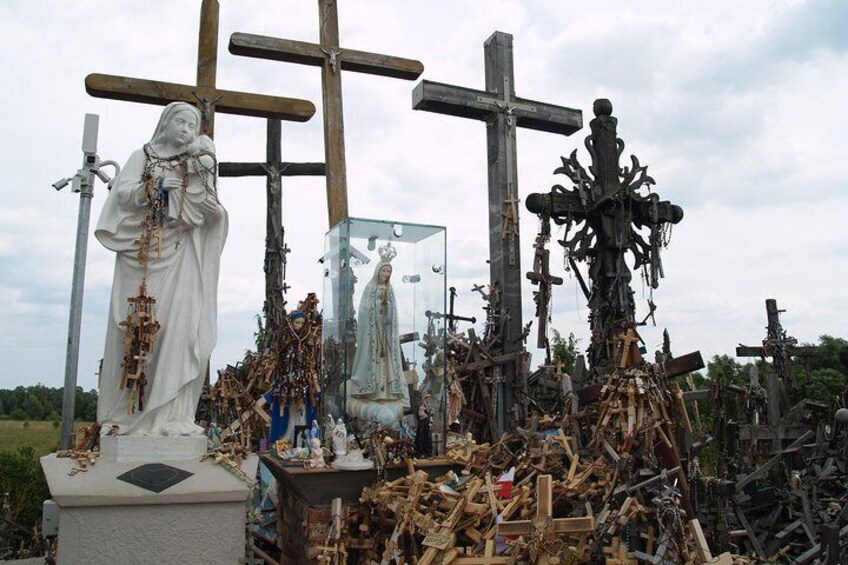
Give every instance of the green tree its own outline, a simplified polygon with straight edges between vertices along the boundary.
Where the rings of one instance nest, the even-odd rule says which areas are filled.
[[[563,366],[563,370],[568,374],[572,374],[574,370],[576,358],[578,354],[578,345],[579,341],[573,333],[569,333],[568,338],[564,338],[555,328],[553,331],[553,337],[550,341],[552,355],[555,361],[559,361]]]
[[[803,397],[816,402],[830,405],[834,405],[838,404],[846,388],[846,376],[842,373],[833,369],[825,368],[823,369],[816,369],[799,377],[799,386]]]
[[[26,418],[30,420],[41,420],[44,415],[44,407],[35,395],[30,395],[25,397],[22,408],[26,415]]]
[[[51,496],[39,461],[32,446],[25,445],[19,448],[17,452],[0,452],[0,492],[10,493],[8,502],[11,508],[12,520],[25,527],[31,529],[36,525],[40,518],[43,501]]]
[[[725,353],[724,355],[715,355],[707,365],[709,379],[714,381],[720,379],[724,380],[726,383],[741,386],[748,384],[750,379],[746,367],[737,362]]]

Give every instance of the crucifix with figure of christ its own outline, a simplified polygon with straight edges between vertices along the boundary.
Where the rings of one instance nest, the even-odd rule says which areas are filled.
[[[94,97],[159,105],[166,105],[175,101],[184,101],[194,104],[200,109],[202,117],[202,133],[214,138],[214,112],[303,122],[309,120],[315,113],[314,105],[306,100],[279,97],[219,89],[216,85],[219,5],[217,0],[202,0],[197,67],[197,84],[193,86],[159,81],[100,74],[89,74],[85,80],[86,91]]]
[[[518,216],[518,190],[516,130],[521,127],[569,136],[582,127],[582,111],[517,97],[514,82],[512,35],[496,31],[484,42],[486,87],[483,91],[423,80],[413,90],[413,109],[485,121],[487,128],[490,285],[501,289],[501,316],[505,321],[502,343],[503,353],[512,353],[523,348],[521,295],[520,244]],[[504,421],[514,403],[512,389],[500,383],[498,387],[498,428],[503,431],[510,424]],[[514,365],[505,365],[502,370],[506,381],[513,386],[520,386],[516,378]]]
[[[344,134],[341,71],[346,70],[409,80],[415,80],[423,71],[423,64],[419,61],[372,53],[352,50],[340,47],[337,0],[318,0],[320,37],[318,44],[276,38],[245,33],[235,33],[230,37],[229,49],[232,54],[322,67],[322,89],[328,210],[330,228],[348,217],[348,210]]]
[[[759,440],[771,440],[771,452],[781,451],[784,440],[795,439],[809,427],[805,425],[799,425],[797,405],[795,409],[789,409],[789,391],[794,392],[797,388],[793,366],[793,359],[814,357],[821,349],[816,346],[799,346],[796,338],[789,336],[780,321],[780,314],[786,310],[779,309],[776,300],[770,298],[765,301],[767,317],[766,336],[761,346],[745,346],[740,344],[736,349],[736,357],[759,357],[764,360],[767,356],[772,358],[773,371],[766,375],[766,394],[767,420],[766,425],[750,425],[740,428],[742,439]],[[802,400],[801,404],[806,405],[808,401]],[[848,348],[844,352],[848,356]],[[756,387],[760,387],[757,380]]]
[[[223,162],[219,164],[219,177],[266,176],[266,199],[267,203],[265,255],[264,265],[265,279],[265,301],[263,309],[266,323],[272,331],[279,327],[285,310],[285,293],[288,288],[285,282],[286,256],[290,251],[284,240],[285,232],[282,222],[282,177],[305,175],[310,176],[320,176],[325,174],[324,163],[315,162],[307,163],[299,163],[283,162],[281,145],[282,125],[280,120],[268,119],[267,124],[266,163],[241,163]]]

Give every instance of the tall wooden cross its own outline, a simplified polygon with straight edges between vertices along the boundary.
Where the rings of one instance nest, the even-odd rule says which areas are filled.
[[[656,184],[635,156],[631,156],[632,167],[621,168],[619,158],[625,143],[617,137],[617,119],[612,116],[612,105],[606,98],[594,101],[595,118],[590,122],[591,133],[585,140],[592,156],[591,176],[578,161],[575,150],[555,172],[568,175],[574,186],[569,190],[557,185],[549,194],[530,194],[526,201],[527,210],[540,216],[545,224],[549,218],[567,228],[562,241],[568,261],[587,261],[591,283],[589,300],[592,335],[589,352],[592,370],[602,378],[614,364],[612,352],[616,337],[626,327],[635,323],[635,310],[630,283],[632,275],[625,258],[628,251],[634,255],[636,267],[644,266],[650,269],[650,284],[655,289],[662,274],[660,255],[666,226],[682,221],[683,209],[666,201],[661,201],[656,193],[641,194],[640,189]],[[639,230],[644,227],[650,230],[647,240]],[[581,224],[580,229],[568,230]]]
[[[496,31],[484,42],[486,87],[484,91],[427,81],[420,82],[413,91],[413,109],[422,110],[484,121],[487,125],[489,217],[489,247],[490,285],[501,290],[501,316],[506,318],[505,331],[502,341],[503,353],[510,353],[523,348],[522,333],[521,279],[519,246],[520,242],[518,222],[518,180],[516,160],[516,129],[520,127],[566,135],[574,133],[582,127],[582,111],[517,97],[515,93],[513,61],[512,35]],[[500,429],[504,429],[504,417],[514,402],[511,387],[499,386],[498,412]],[[503,367],[506,381],[518,386],[511,367]]]
[[[415,80],[423,71],[423,65],[420,61],[340,48],[337,0],[318,0],[320,13],[319,20],[320,38],[318,44],[275,38],[244,33],[235,33],[230,37],[229,49],[232,54],[322,67],[322,89],[328,208],[330,228],[348,217],[341,71],[346,70],[409,80]]]
[[[284,240],[285,231],[282,224],[282,177],[303,175],[318,176],[326,174],[324,163],[291,163],[282,161],[281,136],[281,120],[268,119],[267,124],[266,163],[234,163],[224,162],[219,164],[219,176],[224,177],[266,176],[266,199],[267,203],[265,257],[264,265],[265,279],[265,298],[264,311],[266,322],[274,329],[278,327],[284,313],[285,303],[284,294],[287,289],[285,278],[286,255],[289,251]]]
[[[742,439],[770,439],[772,452],[782,450],[783,439],[789,439],[797,435],[799,428],[784,430],[782,424],[791,425],[791,422],[782,421],[784,408],[788,408],[789,402],[786,393],[786,388],[795,389],[795,379],[791,360],[796,357],[810,357],[816,354],[820,348],[813,346],[798,346],[796,338],[788,336],[780,321],[780,313],[784,311],[779,309],[776,300],[770,298],[765,301],[767,317],[766,336],[762,346],[749,347],[740,344],[736,349],[736,357],[771,357],[775,373],[766,375],[767,405],[767,426],[764,432],[757,431],[755,426],[749,429],[749,437]]]
[[[736,349],[736,357],[772,357],[776,374],[789,385],[793,385],[794,377],[792,373],[791,361],[793,357],[810,357],[816,354],[820,348],[813,346],[798,346],[795,338],[788,336],[780,322],[780,313],[786,311],[779,309],[776,300],[771,298],[765,300],[767,317],[767,336],[763,341],[763,345],[754,347],[739,345]]]
[[[315,106],[310,101],[218,89],[216,85],[219,5],[217,0],[202,0],[201,12],[196,86],[102,74],[89,74],[85,80],[86,92],[95,97],[159,105],[166,105],[175,101],[184,101],[194,104],[200,109],[202,117],[202,132],[214,138],[214,115],[216,111],[225,113],[301,122],[309,120],[315,113]]]

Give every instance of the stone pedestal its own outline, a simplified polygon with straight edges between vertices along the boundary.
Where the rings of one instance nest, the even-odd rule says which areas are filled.
[[[105,436],[100,439],[101,459],[122,462],[147,462],[197,460],[207,452],[207,440],[204,436],[190,437],[144,436]]]
[[[244,556],[246,503],[251,489],[244,481],[211,460],[200,462],[190,438],[149,438],[154,442],[146,446],[118,441],[104,443],[104,454],[87,471],[68,476],[75,460],[48,455],[40,459],[53,499],[59,508],[58,565],[84,564],[88,565],[170,563],[236,564]],[[192,452],[192,459],[159,459],[152,463],[139,461],[136,456],[145,450],[163,453],[163,444],[154,445],[162,439],[187,442],[176,450],[185,457]],[[251,455],[242,466],[247,476],[255,478],[258,458]],[[172,453],[176,444],[167,441],[164,453]],[[122,440],[131,438],[102,438]]]

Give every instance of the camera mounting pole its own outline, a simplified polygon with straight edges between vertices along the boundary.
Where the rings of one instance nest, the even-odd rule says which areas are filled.
[[[83,157],[82,166],[73,177],[63,178],[52,185],[58,191],[71,183],[73,193],[80,193],[80,201],[76,237],[74,266],[71,295],[63,399],[62,420],[60,438],[60,449],[71,449],[75,406],[75,393],[77,378],[82,307],[91,204],[95,175],[111,187],[111,179],[101,170],[101,166],[112,165],[115,169],[115,177],[121,169],[115,161],[105,161],[101,162],[97,154],[97,144],[99,116],[95,114],[86,114],[85,119],[82,145]]]

